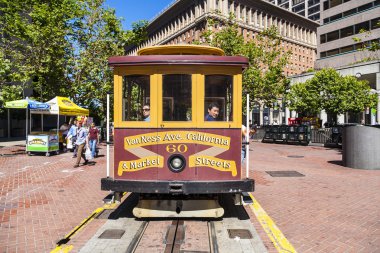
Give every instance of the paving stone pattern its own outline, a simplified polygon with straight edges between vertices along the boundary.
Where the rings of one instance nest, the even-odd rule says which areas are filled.
[[[380,171],[353,169],[341,166],[341,149],[331,149],[320,147],[274,144],[254,143],[250,156],[256,181],[256,189],[254,196],[292,244],[298,252],[374,252],[380,252]],[[305,177],[272,177],[264,171],[286,171],[295,170],[305,175]],[[268,239],[257,226],[257,222],[250,211],[251,219],[264,242],[271,252],[277,252],[270,243]],[[301,155],[305,158],[289,158],[288,155]]]
[[[281,230],[298,252],[380,252],[380,171],[361,170],[346,168],[340,165],[341,155],[340,150],[321,147],[255,143],[251,145],[250,158],[256,183],[255,197]],[[0,147],[0,252],[50,252],[62,238],[85,219],[97,208],[103,205],[102,200],[108,193],[100,191],[100,178],[105,176],[106,158],[102,156],[95,159],[95,164],[73,168],[75,161],[70,153],[47,157],[43,155],[28,156],[24,154],[25,147],[20,146]],[[75,246],[71,252],[77,252],[106,221],[94,219],[79,232],[68,243]],[[269,253],[277,251],[248,207],[246,209],[252,222]],[[306,175],[303,177],[272,177],[265,171],[288,171],[294,170]],[[102,144],[100,154],[105,154],[106,147]],[[287,156],[305,156],[302,158],[292,158]]]
[[[100,178],[105,176],[105,157],[95,158],[93,164],[74,168],[75,161],[71,152],[47,157],[42,154],[30,156],[26,155],[24,146],[1,147],[0,154],[0,252],[49,252],[55,248],[57,242],[78,225],[96,209],[103,205],[102,200],[108,194],[100,190]],[[101,148],[100,154],[104,154],[106,149],[104,144]]]

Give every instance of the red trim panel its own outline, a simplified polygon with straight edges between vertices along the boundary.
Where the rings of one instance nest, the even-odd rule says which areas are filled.
[[[114,174],[115,180],[156,180],[160,181],[169,180],[241,180],[241,129],[114,129]],[[179,172],[173,172],[168,165],[168,159],[174,155],[179,155],[184,158],[186,164],[183,170]]]

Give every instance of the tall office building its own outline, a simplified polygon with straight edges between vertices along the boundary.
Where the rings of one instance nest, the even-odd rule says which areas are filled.
[[[302,73],[309,69],[314,67],[314,62],[316,58],[316,31],[318,23],[292,13],[268,2],[260,0],[255,1],[235,0],[176,0],[164,10],[155,17],[149,24],[147,29],[148,33],[148,40],[138,47],[131,47],[126,49],[128,54],[133,55],[141,48],[154,45],[177,44],[190,44],[197,40],[201,40],[201,34],[208,28],[207,21],[209,18],[218,19],[226,19],[231,11],[234,13],[239,25],[241,32],[246,40],[252,39],[257,33],[273,25],[278,27],[279,32],[283,39],[282,44],[284,51],[291,50],[293,53],[289,63],[284,70],[286,75],[292,75]],[[220,27],[214,27],[214,29],[220,29]]]
[[[319,21],[320,19],[320,0],[266,0],[282,8],[287,9],[287,10],[298,14],[314,21]]]
[[[330,67],[339,67],[351,64],[371,58],[375,58],[380,59],[380,51],[371,53],[366,50],[361,51],[367,44],[375,41],[379,42],[380,34],[380,0],[362,0],[358,1],[350,0],[325,0],[323,3],[323,8],[321,12],[321,26],[317,28],[318,48],[318,53],[316,65],[317,68]],[[362,31],[368,31],[363,33]]]

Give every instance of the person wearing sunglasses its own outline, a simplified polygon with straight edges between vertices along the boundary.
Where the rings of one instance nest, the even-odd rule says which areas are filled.
[[[144,121],[149,122],[150,122],[150,105],[146,104],[143,106],[143,111]]]

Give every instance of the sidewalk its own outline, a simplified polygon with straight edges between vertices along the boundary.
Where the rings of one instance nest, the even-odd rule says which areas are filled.
[[[380,252],[380,171],[375,171],[352,169],[341,166],[341,150],[322,147],[275,144],[268,144],[253,142],[250,148],[251,175],[254,177],[256,184],[254,196],[298,252],[314,253],[319,252],[367,252],[371,253]],[[24,146],[13,146],[0,148],[0,152],[12,152],[12,156],[0,156],[0,252],[49,252],[56,247],[56,242],[63,238],[95,210],[103,205],[102,199],[109,193],[100,190],[100,179],[106,175],[105,145],[101,144],[100,157],[95,159],[94,164],[72,168],[75,162],[70,152],[48,157],[42,155],[26,156]],[[252,214],[250,214],[255,227],[270,252],[276,252],[268,237]],[[303,177],[271,177],[267,171],[296,171],[304,175]],[[86,225],[95,231],[100,220]],[[79,248],[74,248],[72,252],[78,252]],[[111,158],[114,149],[111,145]]]
[[[0,156],[0,252],[49,252],[56,247],[56,242],[60,240],[94,211],[103,204],[103,198],[109,193],[100,190],[100,178],[106,175],[105,145],[101,144],[100,155],[94,161],[95,163],[77,168],[72,168],[76,161],[72,158],[72,153],[65,153],[48,157],[42,154],[29,156],[25,154],[25,146],[11,146],[0,148],[0,152],[13,155]]]
[[[256,185],[254,195],[257,200],[295,248],[299,252],[314,253],[321,252],[380,252],[380,171],[353,169],[342,166],[342,155],[340,149],[331,149],[323,147],[276,144],[253,143],[250,154]],[[300,177],[273,177],[267,173],[270,171],[295,171],[305,175]],[[265,233],[259,235],[265,240]]]
[[[0,141],[0,148],[4,147],[8,147],[13,146],[24,145],[25,147],[26,142],[25,138],[24,140],[17,140],[7,141],[9,140],[4,141]]]

